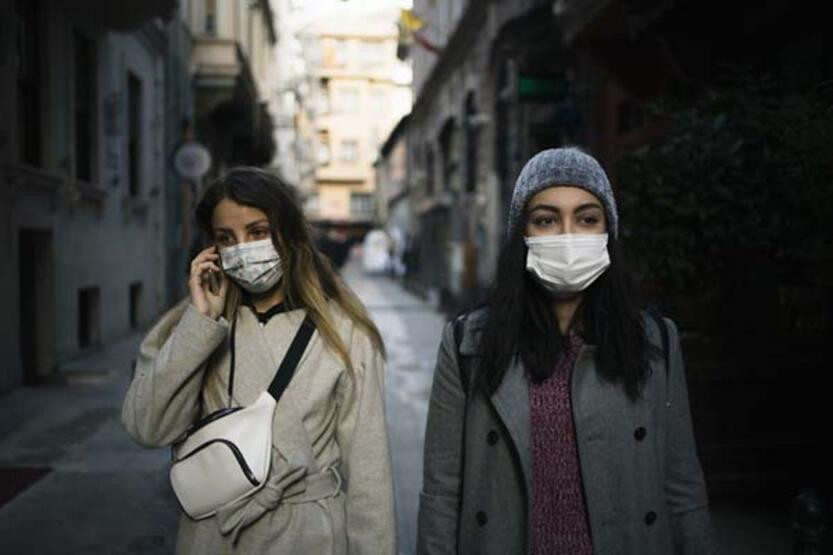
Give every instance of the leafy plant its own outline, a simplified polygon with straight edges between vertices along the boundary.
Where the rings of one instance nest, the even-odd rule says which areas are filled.
[[[623,232],[630,254],[660,282],[671,291],[704,292],[720,286],[721,266],[727,255],[740,252],[764,253],[773,259],[819,256],[832,246],[833,208],[833,110],[821,90],[790,96],[780,95],[771,79],[746,77],[736,77],[730,85],[712,92],[694,106],[657,109],[670,125],[670,132],[657,144],[647,145],[622,157],[617,165],[618,195],[623,216]]]

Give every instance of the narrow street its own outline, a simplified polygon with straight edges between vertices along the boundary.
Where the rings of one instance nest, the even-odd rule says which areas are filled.
[[[143,336],[139,334],[128,337],[102,352],[62,368],[67,383],[51,386],[19,388],[4,397],[0,407],[0,531],[4,554],[172,554],[180,510],[167,482],[168,452],[164,449],[148,450],[135,445],[123,431],[119,419],[122,399],[130,379],[130,363]],[[395,477],[399,548],[400,554],[415,554],[416,519],[422,475],[422,445],[428,398],[444,316],[385,276],[365,276],[354,259],[343,272],[346,280],[363,301],[383,335],[387,347],[386,404]],[[785,554],[790,552],[790,535],[785,513],[715,502],[712,508],[724,554]],[[8,489],[39,469],[50,470],[9,500]]]
[[[419,298],[407,292],[397,283],[385,277],[370,277],[363,275],[357,264],[350,264],[344,271],[344,277],[364,303],[383,336],[388,352],[386,383],[386,407],[395,477],[399,549],[400,554],[414,554],[415,548],[418,496],[422,481],[422,448],[428,400],[439,342],[445,318]]]

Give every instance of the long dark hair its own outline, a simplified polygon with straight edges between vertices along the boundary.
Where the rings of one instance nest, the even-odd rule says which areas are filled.
[[[332,315],[330,301],[334,302],[353,322],[365,331],[376,349],[384,355],[385,349],[381,336],[360,301],[340,279],[329,262],[317,249],[312,239],[310,228],[291,187],[275,175],[254,167],[238,167],[230,170],[207,188],[196,209],[197,224],[209,236],[212,231],[212,217],[214,209],[221,200],[228,199],[242,205],[256,208],[264,212],[269,220],[273,240],[282,260],[283,278],[281,282],[288,305],[306,308],[326,345],[338,355],[348,368],[352,368],[348,349],[337,330]],[[233,283],[226,301],[225,314],[230,319],[235,316],[241,297],[241,290]]]
[[[486,314],[478,350],[479,357],[477,384],[490,395],[498,388],[514,358],[518,356],[533,380],[542,380],[551,375],[564,345],[564,338],[557,321],[551,297],[526,271],[527,248],[523,239],[526,218],[521,219],[500,251],[497,274],[484,303]],[[573,319],[573,326],[577,328],[587,343],[596,345],[595,358],[598,372],[607,382],[622,384],[629,398],[637,399],[649,371],[648,358],[657,354],[649,345],[642,321],[641,307],[631,274],[625,262],[619,242],[611,235],[607,244],[612,264],[586,291]]]

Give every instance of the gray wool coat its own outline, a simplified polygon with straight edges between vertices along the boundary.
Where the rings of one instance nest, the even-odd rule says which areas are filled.
[[[667,374],[663,359],[652,362],[653,370],[640,400],[631,402],[621,387],[602,381],[595,368],[592,345],[586,345],[579,354],[571,381],[571,398],[581,473],[594,552],[599,555],[716,554],[706,488],[694,441],[683,362],[677,329],[672,320],[665,319],[669,332],[671,364]],[[530,421],[527,376],[519,360],[508,371],[497,391],[490,397],[478,389],[463,392],[451,322],[444,330],[436,367],[426,429],[423,487],[420,498],[418,529],[418,553],[426,555],[457,553],[513,555],[531,553],[531,476]],[[482,311],[467,317],[459,350],[464,357],[476,354],[479,333],[476,329],[484,315]],[[647,324],[651,341],[661,346],[659,331],[652,321]]]

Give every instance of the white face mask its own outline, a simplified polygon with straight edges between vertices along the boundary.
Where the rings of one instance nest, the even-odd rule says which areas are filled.
[[[256,294],[266,292],[278,282],[282,275],[282,270],[280,257],[273,244],[271,239],[259,240],[220,249],[220,255],[223,271],[243,288],[249,292]]]
[[[552,293],[567,296],[583,291],[593,283],[611,265],[607,248],[608,234],[568,234],[564,235],[550,235],[535,237],[524,237],[528,250],[526,268],[542,286]]]

